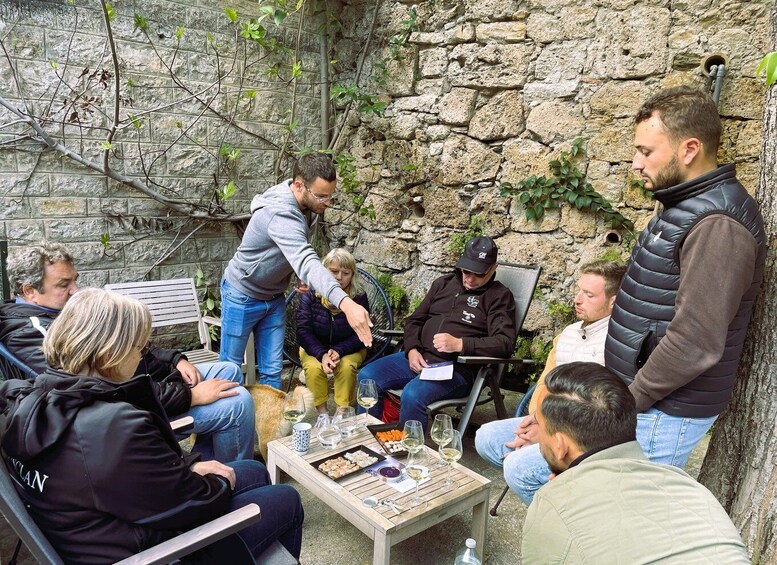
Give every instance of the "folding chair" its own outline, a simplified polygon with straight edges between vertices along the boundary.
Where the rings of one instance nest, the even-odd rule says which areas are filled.
[[[449,407],[456,407],[461,413],[458,429],[463,436],[475,407],[493,401],[495,405],[498,418],[503,419],[507,417],[507,413],[500,388],[505,369],[508,364],[530,364],[532,360],[511,357],[505,358],[470,356],[458,356],[457,363],[480,366],[469,395],[465,397],[436,401],[427,407],[429,421],[433,420],[433,415]],[[516,329],[520,331],[528,311],[542,268],[537,265],[523,265],[500,263],[496,272],[496,279],[506,286],[513,293],[516,305],[515,313]],[[483,392],[484,386],[488,387],[489,391]]]
[[[390,338],[383,333],[384,330],[393,330],[394,324],[393,317],[389,303],[384,291],[375,278],[367,272],[361,269],[357,269],[360,277],[360,281],[367,295],[369,306],[369,314],[373,324],[372,333],[373,343],[371,347],[367,349],[367,355],[362,366],[381,356],[390,342]],[[296,290],[292,290],[286,298],[286,324],[283,355],[289,361],[297,367],[301,367],[296,328],[296,315],[299,305],[300,294]]]
[[[14,355],[7,348],[4,344],[0,343],[0,374],[5,379],[36,379],[37,373]]]
[[[533,384],[528,390],[521,400],[516,410],[514,418],[523,417],[529,415],[529,405],[537,384]],[[497,516],[497,511],[499,506],[509,490],[509,486],[506,485],[494,505],[489,512],[491,516]]]

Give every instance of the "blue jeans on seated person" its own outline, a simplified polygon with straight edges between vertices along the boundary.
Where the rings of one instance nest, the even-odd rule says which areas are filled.
[[[249,336],[253,330],[256,349],[259,383],[269,385],[281,390],[282,355],[285,331],[285,300],[282,295],[271,300],[260,300],[246,295],[222,280],[221,287],[222,329],[221,333],[220,360],[242,365]]]
[[[194,418],[194,426],[191,432],[196,434],[197,438],[192,449],[192,453],[199,453],[203,461],[214,459],[223,462],[254,458],[255,415],[253,399],[248,391],[241,386],[234,389],[238,391],[237,396],[225,397],[209,404],[194,406],[185,414]],[[229,362],[216,362],[195,365],[202,375],[202,380],[219,379],[234,381],[242,384],[243,376],[239,366]],[[179,440],[187,437],[190,432],[178,435]]]
[[[537,444],[526,446],[518,450],[513,450],[504,446],[505,442],[511,440],[515,437],[514,433],[523,418],[512,418],[487,423],[477,431],[475,444],[477,452],[492,465],[503,468],[505,481],[514,493],[528,506],[537,490],[548,482],[548,478],[551,472]],[[652,408],[637,415],[637,440],[650,461],[683,468],[694,448],[709,429],[716,418],[686,418],[668,415],[656,409]]]
[[[239,531],[238,534],[256,559],[259,555],[277,539],[297,560],[300,556],[304,513],[299,494],[294,488],[288,485],[272,485],[267,471],[264,465],[256,461],[234,461],[227,464],[235,470],[236,484],[233,490],[230,511],[241,508],[251,503],[256,503],[261,509],[261,520]]]
[[[424,429],[428,428],[427,405],[440,400],[466,396],[471,388],[471,383],[455,370],[451,380],[439,381],[431,381],[421,380],[412,370],[403,352],[397,352],[374,361],[361,368],[358,374],[357,382],[367,379],[375,380],[378,391],[378,403],[369,410],[370,414],[378,418],[382,415],[384,391],[395,389],[402,389],[400,416],[400,426],[408,420],[417,420],[421,422]],[[359,406],[359,412],[364,413],[363,409]]]

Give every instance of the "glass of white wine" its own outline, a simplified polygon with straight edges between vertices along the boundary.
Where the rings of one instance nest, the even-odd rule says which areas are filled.
[[[444,484],[448,486],[457,484],[451,477],[453,464],[461,458],[463,452],[461,435],[459,430],[451,429],[444,432],[444,435],[447,436],[448,441],[439,445],[439,453],[448,468],[448,472]]]
[[[450,441],[450,436],[445,433],[447,431],[453,429],[452,420],[448,414],[441,413],[436,415],[430,431],[431,438],[439,448],[446,444]],[[442,462],[438,462],[431,466],[434,469],[443,466]]]
[[[283,418],[292,424],[292,425],[301,421],[304,417],[306,409],[304,399],[301,395],[294,394],[294,391],[290,391],[286,395],[283,412]]]
[[[366,427],[368,420],[367,411],[375,405],[377,404],[378,398],[377,387],[375,381],[371,379],[367,379],[359,381],[357,389],[357,402],[365,411],[364,422]]]
[[[419,450],[411,452],[404,469],[405,475],[415,482],[415,493],[413,498],[409,500],[409,506],[413,508],[425,508],[428,501],[419,495],[419,485],[421,481],[429,475],[429,469],[421,464],[423,460],[423,456]]]
[[[416,420],[409,420],[405,422],[403,430],[403,437],[401,441],[402,445],[411,455],[419,452],[423,449],[424,443],[424,432],[421,422]]]

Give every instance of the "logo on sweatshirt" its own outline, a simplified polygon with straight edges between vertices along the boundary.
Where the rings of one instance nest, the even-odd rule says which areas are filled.
[[[462,321],[469,324],[472,324],[477,314],[464,310],[462,314]]]
[[[468,296],[467,299],[467,305],[473,308],[477,307],[479,303],[479,298],[475,296]]]
[[[8,457],[8,461],[10,466],[12,467],[20,481],[29,487],[42,493],[43,493],[45,481],[48,479],[48,476],[36,470],[27,468],[24,463],[13,458]]]

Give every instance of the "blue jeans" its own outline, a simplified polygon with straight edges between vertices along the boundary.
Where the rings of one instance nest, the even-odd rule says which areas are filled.
[[[505,442],[514,439],[514,433],[523,418],[513,418],[486,423],[477,431],[475,444],[477,452],[487,461],[496,467],[503,467],[505,480],[510,488],[528,506],[537,490],[546,483],[551,472],[537,444],[524,447],[518,450],[513,450],[504,446]],[[694,448],[709,429],[716,418],[686,418],[668,415],[656,409],[652,408],[637,415],[637,440],[650,461],[683,468]]]
[[[257,503],[261,510],[261,520],[239,531],[238,534],[256,559],[259,555],[277,539],[297,560],[300,554],[304,514],[299,494],[294,488],[288,485],[272,485],[267,470],[263,464],[252,460],[242,460],[228,463],[236,472],[236,484],[233,490],[230,511],[241,508],[251,503]]]
[[[284,342],[286,309],[284,297],[280,296],[272,300],[261,300],[248,296],[228,284],[225,279],[221,281],[222,314],[222,324],[220,354],[220,360],[242,364],[249,335],[253,331],[254,335],[259,375],[259,383],[281,388],[282,355]]]
[[[238,391],[238,395],[222,398],[210,404],[191,407],[187,414],[195,420],[192,432],[198,436],[191,452],[200,454],[202,460],[215,459],[222,462],[253,458],[255,427],[254,423],[255,415],[253,399],[248,391],[241,386],[234,389]],[[197,364],[196,368],[203,374],[203,380],[220,379],[242,383],[243,376],[239,366],[229,362]],[[179,439],[186,438],[188,434],[179,435]]]
[[[455,371],[451,380],[441,381],[431,381],[421,380],[410,368],[408,361],[403,352],[398,352],[379,359],[363,367],[358,373],[357,382],[370,378],[376,382],[378,397],[378,403],[369,410],[370,415],[380,418],[382,413],[384,391],[395,389],[403,389],[400,412],[400,425],[409,420],[419,420],[425,430],[428,422],[426,407],[437,400],[466,396],[472,387],[465,377]],[[359,413],[365,411],[359,406]]]

